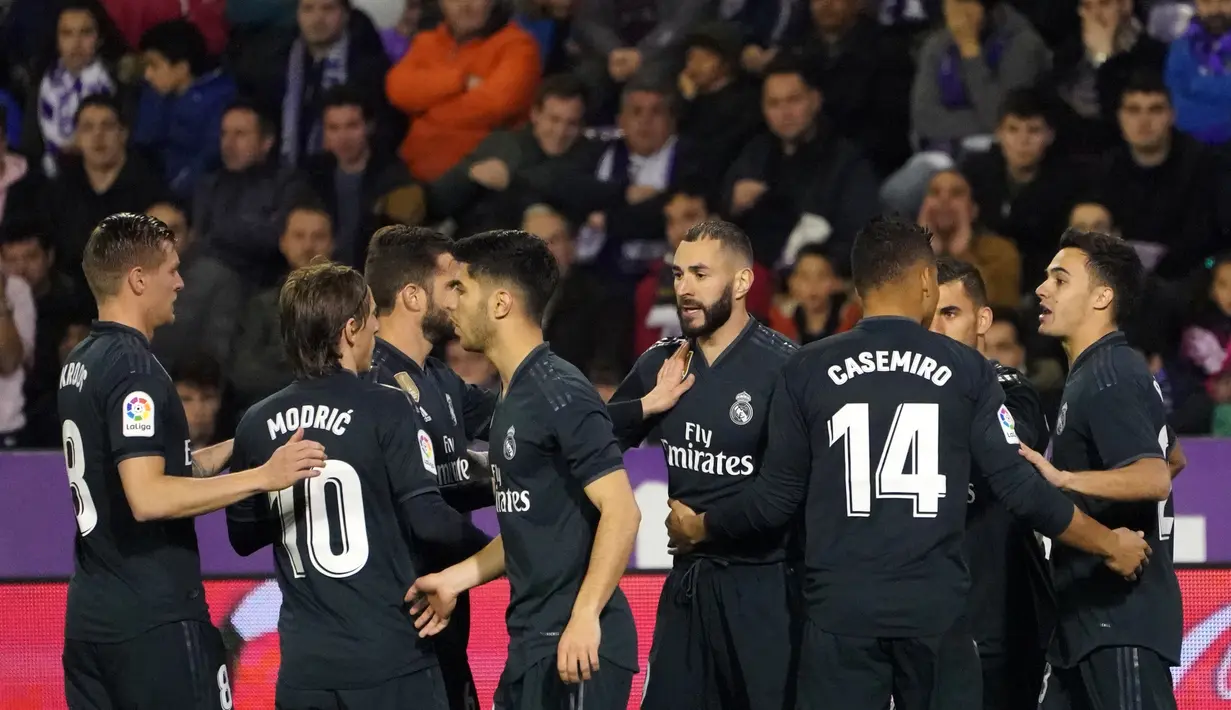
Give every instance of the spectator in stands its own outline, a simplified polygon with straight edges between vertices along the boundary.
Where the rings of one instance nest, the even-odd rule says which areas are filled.
[[[795,37],[807,23],[809,0],[780,0],[776,2],[759,2],[755,0],[733,0],[719,4],[719,16],[724,20],[736,23],[743,31],[744,36],[740,59],[743,69],[753,75],[760,75],[783,47],[792,43]]]
[[[1214,158],[1194,139],[1176,130],[1174,126],[1175,115],[1165,84],[1156,73],[1140,73],[1131,78],[1122,93],[1118,116],[1123,142],[1105,155],[1094,177],[1093,184],[1098,201],[1109,209],[1124,238],[1136,245],[1146,267],[1166,279],[1182,278],[1194,268],[1209,250],[1217,231],[1215,211],[1221,180]]]
[[[59,267],[85,285],[80,265],[85,244],[96,225],[107,216],[123,212],[141,212],[166,194],[164,179],[136,154],[126,148],[129,132],[117,99],[96,93],[81,100],[76,113],[75,143],[79,156],[64,159],[60,173],[50,184],[44,209],[52,222],[52,235]]]
[[[1146,34],[1144,26],[1133,14],[1134,0],[1081,0],[1078,10],[1081,24],[1081,33],[1057,50],[1052,74],[1047,84],[1057,92],[1066,110],[1059,122],[1059,131],[1066,147],[1083,156],[1096,156],[1116,142],[1115,114],[1123,87],[1133,73],[1143,69],[1162,70],[1166,52],[1166,46]]]
[[[27,158],[9,149],[7,113],[6,108],[0,105],[0,223],[7,219],[20,218],[22,212],[38,211],[45,185],[42,173],[38,166],[30,163]]]
[[[409,49],[412,39],[419,30],[423,16],[423,0],[405,0],[402,12],[394,26],[381,30],[380,34],[384,50],[391,63],[396,63],[402,59]]]
[[[812,0],[808,29],[789,47],[822,95],[824,114],[831,120],[836,131],[859,144],[881,177],[887,176],[900,167],[910,156],[910,88],[914,69],[905,40],[885,30],[863,12],[863,0]]]
[[[197,27],[205,42],[205,51],[211,56],[217,57],[222,54],[227,45],[228,29],[225,15],[227,3],[205,0],[101,0],[109,15],[123,35],[129,46],[138,47],[144,34],[157,25],[168,21],[182,19],[187,20]]]
[[[598,150],[597,145],[582,138],[585,103],[585,88],[576,77],[566,74],[546,78],[540,86],[527,127],[495,131],[485,138],[477,148],[430,185],[429,206],[434,219],[454,219],[458,234],[469,234],[514,223],[520,220],[522,212],[542,192],[550,193],[555,185],[566,185],[593,166]]]
[[[24,387],[27,369],[33,362],[36,332],[36,315],[34,299],[29,286],[20,276],[10,274],[7,265],[0,264],[0,311],[0,450],[15,448],[20,444],[22,433],[26,424]]]
[[[917,222],[933,232],[932,245],[936,253],[974,264],[986,281],[988,302],[993,306],[1016,307],[1021,300],[1021,260],[1016,246],[1008,239],[988,230],[979,223],[980,209],[973,199],[970,182],[957,170],[947,170],[936,174],[931,180]]]
[[[804,345],[850,329],[857,323],[862,314],[859,304],[849,295],[828,249],[823,244],[807,244],[800,249],[787,279],[789,301],[773,308],[769,320],[770,327],[798,343]]]
[[[667,249],[661,261],[653,266],[637,285],[634,299],[632,356],[638,357],[659,339],[682,335],[676,303],[672,259],[688,230],[700,222],[717,218],[716,211],[711,208],[712,198],[704,188],[698,185],[683,185],[672,191],[663,208]],[[774,290],[774,275],[760,263],[753,263],[753,283],[746,298],[748,311],[763,322],[769,320]]]
[[[1107,207],[1097,202],[1083,201],[1073,206],[1069,216],[1069,225],[1082,231],[1095,232],[1116,236],[1120,236],[1113,223],[1112,216]]]
[[[1026,353],[1020,333],[1020,318],[1015,310],[1001,307],[992,307],[993,318],[992,323],[984,337],[984,346],[987,357],[1009,367],[1014,368],[1024,373],[1026,372]]]
[[[676,75],[681,45],[690,30],[712,15],[712,2],[708,0],[578,0],[574,13],[573,36],[580,51],[577,71],[592,91],[588,105],[591,112],[590,123],[605,123],[611,116],[622,87],[636,75],[641,74],[660,81]]]
[[[395,223],[416,225],[422,223],[426,210],[424,190],[413,181],[405,165],[390,152],[374,152],[370,140],[375,126],[372,111],[362,93],[348,85],[331,88],[323,99],[323,144],[325,152],[309,159],[305,167],[312,190],[322,199],[334,223],[334,260],[349,265],[363,264],[368,240],[377,229]]]
[[[573,65],[570,51],[572,16],[575,0],[529,0],[525,5],[524,11],[518,14],[517,20],[521,26],[534,36],[539,47],[544,76],[548,76],[569,71]]]
[[[679,127],[680,135],[696,145],[705,145],[705,150],[697,155],[696,174],[721,175],[732,163],[749,139],[763,127],[762,115],[757,106],[759,88],[747,79],[740,67],[740,53],[743,39],[739,28],[728,23],[706,24],[692,33],[686,43],[686,64],[679,76],[680,92],[685,100]]]
[[[1174,41],[1170,46],[1166,61],[1166,82],[1175,109],[1176,127],[1203,143],[1217,145],[1231,142],[1231,9],[1225,0],[1195,0],[1196,14],[1184,36]]]
[[[490,132],[518,124],[530,109],[540,77],[539,51],[532,36],[511,21],[506,4],[493,0],[442,0],[443,22],[434,29],[417,34],[407,55],[387,74],[386,89],[390,103],[413,120],[399,152],[417,180],[429,182],[437,179],[473,151]]]
[[[142,36],[140,47],[144,58],[146,86],[142,89],[133,139],[134,144],[159,157],[171,192],[181,199],[190,199],[200,177],[217,168],[222,114],[235,97],[236,87],[231,78],[220,69],[211,69],[204,39],[197,27],[186,20],[179,19],[156,25]]]
[[[945,27],[936,30],[922,47],[912,90],[912,126],[923,148],[955,154],[965,138],[990,134],[995,130],[1005,96],[1012,90],[1033,84],[1050,68],[1050,53],[1043,41],[1024,17],[1002,0],[944,0]]]
[[[829,123],[821,118],[822,96],[798,64],[781,56],[766,71],[762,94],[762,107],[768,131],[750,140],[726,175],[723,203],[730,215],[749,235],[757,262],[772,267],[792,262],[795,250],[807,242],[827,242],[836,253],[847,253],[857,231],[880,212],[877,181],[872,168],[853,144],[838,135]]]
[[[177,237],[176,247],[180,257],[180,269],[185,285],[176,298],[176,320],[161,327],[155,332],[151,345],[153,351],[165,368],[172,371],[184,358],[203,353],[217,359],[228,357],[245,295],[251,288],[236,271],[228,267],[216,258],[206,254],[202,244],[196,239],[185,208],[176,202],[164,201],[150,206],[145,213],[162,221]]]
[[[1204,430],[1196,433],[1213,433],[1218,436],[1231,436],[1231,256],[1224,253],[1215,259],[1212,267],[1206,270],[1203,281],[1205,289],[1198,300],[1191,324],[1183,330],[1181,350],[1182,358],[1200,374],[1207,394],[1213,403],[1213,422]]]
[[[1062,232],[1082,185],[1080,172],[1061,152],[1053,149],[1055,134],[1043,96],[1034,89],[1019,89],[1007,94],[996,131],[997,144],[989,151],[970,155],[960,166],[972,189],[981,223],[989,230],[1013,240],[1021,253],[1025,270],[1032,277],[1043,273],[1054,254],[1057,236]]]
[[[521,222],[521,229],[537,236],[547,244],[560,269],[560,283],[544,314],[544,336],[552,345],[553,351],[586,373],[599,361],[609,361],[614,355],[617,363],[627,368],[632,362],[631,358],[618,356],[628,353],[627,322],[603,280],[596,275],[575,264],[576,254],[574,229],[564,217],[547,205],[538,204],[528,207]],[[595,322],[601,322],[603,327],[594,327]]]
[[[23,216],[5,220],[0,230],[0,267],[6,275],[20,279],[28,285],[33,299],[36,320],[34,342],[24,388],[25,403],[34,403],[58,388],[60,364],[58,348],[69,326],[88,320],[93,310],[89,295],[83,292],[73,280],[55,270],[55,253],[43,215],[29,213]]]
[[[290,51],[282,97],[281,159],[284,165],[295,167],[306,157],[321,152],[323,135],[321,123],[324,95],[331,87],[349,84],[361,91],[376,113],[386,122],[388,110],[383,110],[384,80],[390,66],[376,29],[367,14],[350,8],[350,0],[299,0],[297,16],[299,35]],[[389,141],[390,124],[377,131],[377,136]],[[384,140],[377,139],[377,144],[384,147]]]
[[[222,373],[218,362],[207,354],[197,354],[186,359],[174,368],[172,378],[183,407],[188,426],[188,434],[192,449],[197,450],[218,443],[218,416],[222,401]]]
[[[113,95],[117,88],[116,81],[100,55],[102,18],[98,16],[99,7],[84,0],[75,0],[64,4],[59,14],[56,27],[57,60],[43,75],[33,102],[36,110],[28,112],[27,121],[35,122],[35,131],[28,125],[23,131],[23,153],[41,157],[43,171],[49,176],[58,175],[58,159],[61,154],[75,152],[77,145],[74,139],[75,120],[82,100],[93,95]]]
[[[278,298],[281,288],[281,283],[256,294],[247,305],[235,341],[229,376],[240,404],[245,408],[291,383],[293,377],[285,357],[279,322]],[[319,207],[303,203],[289,210],[278,246],[286,263],[286,273],[308,265],[317,257],[330,255],[334,250],[330,216]]]
[[[245,284],[258,285],[271,282],[279,269],[277,226],[282,223],[290,206],[302,198],[307,189],[293,170],[276,166],[269,160],[275,139],[275,126],[256,104],[240,100],[233,103],[223,115],[221,130],[221,147],[222,169],[206,177],[199,185],[193,203],[192,223],[207,255],[238,274]]]

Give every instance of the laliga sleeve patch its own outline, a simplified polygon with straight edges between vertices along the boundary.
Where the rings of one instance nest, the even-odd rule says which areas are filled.
[[[417,434],[417,437],[424,469],[434,476],[438,476],[434,458],[434,450],[431,438],[424,430],[420,429]]]
[[[1005,438],[1009,444],[1018,445],[1020,441],[1015,431],[1015,423],[1009,411],[1006,406],[1001,405],[998,412],[998,417],[999,423]]]
[[[134,391],[125,396],[123,400],[122,419],[122,433],[124,437],[133,438],[152,438],[155,434],[155,406],[153,398],[148,394],[142,391]]]

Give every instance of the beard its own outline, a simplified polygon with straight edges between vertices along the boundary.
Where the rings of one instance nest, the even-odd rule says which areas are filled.
[[[729,321],[733,310],[733,284],[728,284],[715,302],[707,306],[696,301],[677,302],[677,314],[679,318],[683,334],[690,339],[709,336]],[[702,319],[699,325],[692,326],[687,323],[682,312],[684,308],[700,308]]]
[[[454,337],[455,331],[448,312],[432,301],[428,304],[428,309],[422,321],[422,329],[424,338],[434,346],[438,346]]]

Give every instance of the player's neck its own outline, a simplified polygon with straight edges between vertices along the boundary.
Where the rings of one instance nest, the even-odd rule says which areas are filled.
[[[485,353],[500,375],[502,386],[502,391],[506,391],[512,377],[522,363],[533,350],[544,342],[541,328],[529,326],[507,328],[509,332],[503,333],[494,338],[492,344]]]
[[[747,325],[750,317],[746,310],[739,313],[734,313],[723,325],[707,336],[697,338],[696,342],[700,349],[707,363],[714,363],[739,335]]]
[[[391,345],[404,355],[418,364],[421,368],[425,365],[426,359],[433,349],[432,343],[427,340],[420,325],[406,322],[402,318],[388,317],[379,319],[380,329],[378,334],[380,338]]]
[[[975,349],[986,358],[988,357],[986,350],[986,342],[984,337],[979,336],[976,338]]]
[[[862,297],[864,318],[879,317],[901,317],[910,319],[918,323],[923,324],[922,311],[918,306],[909,307],[903,304],[910,303],[909,299],[899,297],[893,293],[882,293],[878,291],[872,291]]]
[[[1070,368],[1080,355],[1102,338],[1118,329],[1113,323],[1092,323],[1078,328],[1074,333],[1063,339],[1062,344],[1066,352]]]
[[[147,323],[147,319],[141,315],[139,310],[127,304],[112,300],[98,306],[98,314],[99,320],[112,322],[132,328],[140,332],[146,337],[147,341],[152,339],[155,327]]]

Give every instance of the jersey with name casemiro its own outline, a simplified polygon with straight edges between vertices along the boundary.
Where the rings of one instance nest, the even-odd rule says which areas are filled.
[[[606,409],[594,388],[574,366],[561,359],[544,344],[535,348],[515,370],[493,415],[489,455],[511,596],[506,618],[510,640],[506,678],[516,678],[532,664],[554,654],[587,571],[600,515],[585,493],[586,486],[625,467]],[[600,615],[602,659],[629,670],[638,671],[636,632],[628,601],[618,586]]]
[[[1010,646],[1038,653],[1046,642],[1039,637],[1040,616],[1053,605],[1049,573],[1042,546],[1028,525],[1014,517],[994,496],[985,479],[979,475],[972,475],[969,488],[964,551],[971,577],[966,618],[982,655],[1004,653]],[[1037,393],[1028,379],[1015,369],[993,361],[998,380],[1005,394],[1005,405],[1014,423],[1015,432],[1022,443],[1037,451],[1045,451],[1048,435],[1047,421]]]
[[[683,338],[662,339],[643,354],[613,396],[611,409],[622,447],[636,446],[647,438],[661,443],[667,462],[669,495],[701,513],[737,493],[759,473],[765,448],[770,396],[782,365],[799,346],[751,318],[746,326],[711,365],[694,343],[690,351],[689,369],[696,381],[669,412],[642,419],[637,401],[655,387],[659,369],[679,348]],[[721,544],[701,544],[695,554],[751,562],[771,562],[785,558],[784,531],[775,531],[769,534]],[[618,402],[634,404],[627,422],[617,420]]]
[[[75,564],[68,591],[65,633],[67,639],[103,643],[123,642],[159,625],[184,620],[210,621],[202,584],[197,541],[193,519],[135,521],[120,478],[119,463],[139,457],[162,457],[166,475],[191,476],[192,460],[186,417],[174,383],[151,352],[145,335],[122,324],[96,321],[88,337],[71,352],[61,372],[57,398],[68,477],[76,515]]]
[[[1071,494],[1078,507],[1105,526],[1142,531],[1153,552],[1148,566],[1136,582],[1128,582],[1103,567],[1101,559],[1057,544],[1051,551],[1058,601],[1059,625],[1049,652],[1049,661],[1060,667],[1071,667],[1098,647],[1133,646],[1149,648],[1178,666],[1182,633],[1181,595],[1173,564],[1173,505],[1170,495],[1165,502],[1116,502]],[[1072,365],[1064,391],[1053,440],[1052,463],[1061,470],[1098,472],[1120,468],[1144,458],[1165,458],[1170,445],[1161,392],[1144,358],[1129,345],[1123,333],[1117,331],[1103,337],[1080,354]]]
[[[724,501],[706,515],[707,528],[715,539],[741,538],[748,532],[787,524],[800,504],[804,503],[804,596],[810,621],[830,633],[866,637],[918,637],[945,633],[964,610],[969,578],[962,554],[969,478],[974,465],[998,498],[1038,529],[1054,535],[1068,527],[1074,506],[1019,456],[1017,435],[992,364],[976,351],[903,317],[870,317],[847,332],[804,346],[783,366],[770,407],[769,442],[761,474],[741,496]]]
[[[497,395],[480,387],[468,385],[444,363],[430,356],[423,367],[390,344],[378,337],[367,379],[386,386],[405,389],[424,427],[418,435],[420,449],[429,472],[434,473],[443,497],[459,511],[466,512],[493,504],[488,472],[477,469],[467,454],[467,445],[473,440],[486,438]]]
[[[228,520],[269,525],[271,542],[276,540],[276,572],[283,599],[279,620],[281,656],[279,683],[302,689],[337,689],[369,686],[437,664],[431,639],[420,639],[402,599],[416,577],[409,523],[399,519],[401,504],[409,498],[436,490],[435,482],[423,466],[416,437],[417,419],[407,412],[407,395],[363,380],[342,369],[323,378],[298,381],[250,408],[237,427],[232,466],[240,470],[263,463],[301,427],[306,439],[322,443],[328,459],[320,475],[278,492],[254,496],[227,508]]]

